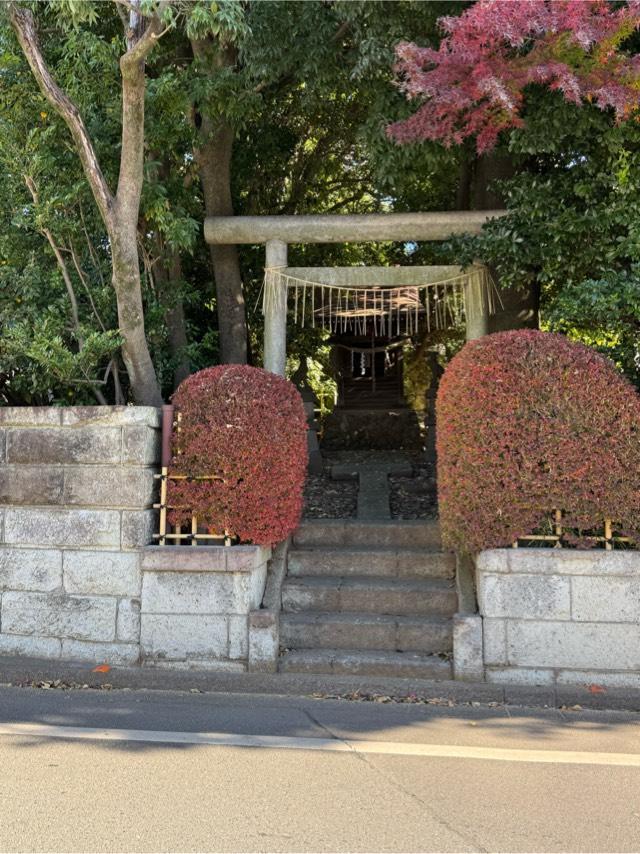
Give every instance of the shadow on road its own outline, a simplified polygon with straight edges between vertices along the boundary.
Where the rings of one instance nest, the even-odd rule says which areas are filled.
[[[579,709],[524,708],[499,704],[460,703],[436,697],[420,703],[375,702],[307,697],[284,697],[255,694],[190,693],[124,690],[71,690],[4,687],[0,689],[0,724],[21,723],[68,727],[196,733],[216,733],[344,740],[367,740],[414,743],[480,744],[493,747],[617,751],[628,750],[630,732],[640,734],[640,715],[632,712],[609,712]],[[203,745],[139,741],[95,741],[94,748],[121,751],[192,750]],[[42,738],[30,736],[13,736],[25,749],[41,743]]]

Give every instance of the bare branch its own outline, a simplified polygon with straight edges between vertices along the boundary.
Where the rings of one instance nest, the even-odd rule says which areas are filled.
[[[126,401],[119,378],[119,358],[117,354],[112,361],[112,374],[114,382],[115,394],[115,401],[116,405],[124,404]]]
[[[71,243],[71,250],[58,246],[50,230],[41,226],[40,231],[49,243],[53,251],[62,274],[66,289],[70,300],[73,325],[80,351],[84,348],[84,339],[81,333],[77,300],[68,268],[62,254],[63,251],[70,251],[80,279],[86,290],[94,312],[103,330],[106,331],[98,314],[84,276],[79,266],[75,252]],[[39,202],[39,196],[35,182],[31,176],[23,175],[25,182],[32,196],[33,202],[37,206]],[[108,401],[99,388],[95,387],[91,389],[100,405],[108,405]],[[100,382],[88,379],[84,381],[78,379],[74,382],[85,382],[95,386]]]
[[[79,344],[81,349],[83,343],[80,331],[80,327],[78,307],[76,296],[67,265],[62,255],[61,250],[57,244],[51,232],[48,228],[41,226],[38,230],[47,240],[54,254],[62,275],[69,298],[71,306],[71,311],[74,331],[78,339]],[[31,176],[23,175],[24,181],[29,190],[35,206],[39,205],[39,197],[36,185]]]
[[[80,217],[89,253],[103,289],[106,285],[99,260],[97,256],[88,232],[84,215],[82,204],[79,202],[79,209]]]
[[[103,378],[102,383],[104,386],[110,373],[112,375],[114,383],[114,387],[115,405],[121,405],[125,403],[125,399],[122,390],[118,373],[118,359],[117,355],[112,358],[107,366]]]
[[[121,19],[125,33],[126,34],[129,29],[129,18],[125,10],[124,6],[128,7],[130,5],[121,1],[123,0],[115,0],[116,9]]]
[[[338,41],[347,33],[351,26],[351,22],[345,19],[340,25],[336,31],[333,36],[333,40]]]
[[[104,406],[108,405],[108,402],[101,390],[98,388],[92,388],[93,393],[97,400],[99,404]]]
[[[76,271],[84,288],[89,300],[94,314],[103,332],[106,332],[106,328],[97,310],[85,275],[80,265],[73,242],[70,239],[70,251]]]
[[[150,255],[145,246],[140,233],[138,236],[138,245],[140,254],[142,258],[144,271],[147,278],[148,284],[152,292],[157,294],[153,269],[154,262],[159,259],[152,260]]]

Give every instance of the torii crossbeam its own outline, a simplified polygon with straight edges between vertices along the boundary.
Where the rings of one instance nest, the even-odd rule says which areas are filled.
[[[283,273],[301,274],[300,268],[288,268],[288,243],[327,243],[393,241],[401,242],[440,241],[459,234],[477,234],[488,220],[503,216],[506,210],[487,211],[467,211],[349,215],[251,216],[210,217],[205,220],[204,231],[206,241],[213,244],[266,244],[266,269],[277,269]],[[280,376],[285,374],[287,305],[286,290],[281,299],[273,300],[265,312],[264,367]],[[486,334],[488,327],[488,311],[483,293],[471,281],[465,295],[467,305],[471,307],[466,316],[466,338],[470,340]],[[406,280],[408,268],[415,282],[433,275],[433,268],[425,267],[388,267],[385,277],[389,284]],[[357,269],[360,278],[371,275],[371,285],[379,284],[380,269],[363,267]]]

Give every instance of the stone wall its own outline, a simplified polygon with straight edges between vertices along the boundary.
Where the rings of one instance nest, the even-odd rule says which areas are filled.
[[[161,440],[161,411],[145,407],[36,408],[0,408],[0,655],[18,655],[122,664],[180,667],[207,667],[222,670],[273,669],[277,653],[277,620],[270,611],[259,610],[264,592],[270,551],[257,547],[160,547],[151,545],[157,522],[153,504],[156,500]]]
[[[506,549],[486,551],[479,555],[476,563],[479,611],[482,628],[482,655],[486,680],[493,682],[519,682],[529,684],[580,683],[640,687],[640,551],[586,551],[551,549]]]
[[[155,469],[160,453],[160,411],[146,407],[0,408],[0,653],[131,664],[139,659],[141,575],[139,549],[151,541],[154,528]]]

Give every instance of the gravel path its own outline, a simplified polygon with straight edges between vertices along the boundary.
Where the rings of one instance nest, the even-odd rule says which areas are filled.
[[[323,475],[314,475],[308,476],[305,488],[305,502],[304,517],[309,518],[351,518],[356,516],[357,496],[358,489],[356,481],[334,481],[327,470]]]
[[[308,477],[305,489],[305,502],[304,517],[309,518],[352,518],[356,517],[358,486],[355,480],[333,480],[330,476],[330,465],[335,462],[348,463],[346,453],[325,455],[326,468],[323,475]],[[429,519],[437,517],[437,503],[434,465],[413,459],[414,477],[389,477],[391,517],[397,519]],[[367,452],[356,452],[353,456],[354,461],[361,462],[368,461]]]
[[[434,465],[429,463],[414,464],[414,477],[390,477],[390,502],[392,518],[409,520],[416,519],[432,519],[438,517],[437,497]]]

